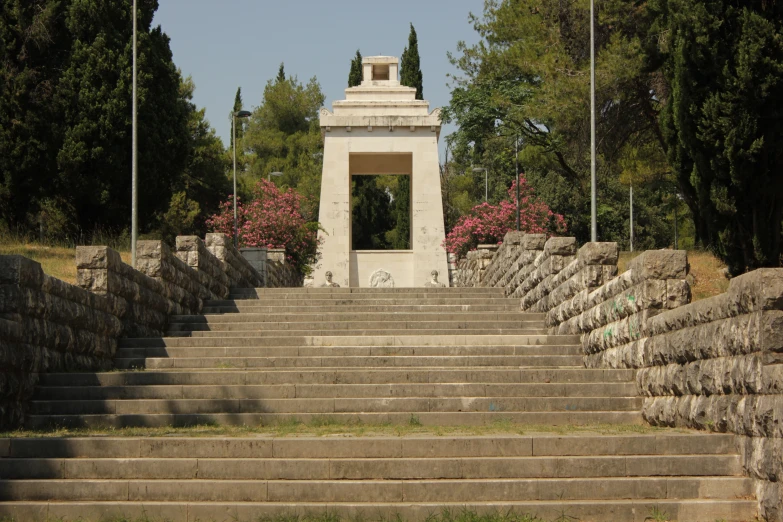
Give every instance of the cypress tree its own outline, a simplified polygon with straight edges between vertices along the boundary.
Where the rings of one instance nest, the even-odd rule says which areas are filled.
[[[230,139],[230,149],[234,148],[233,147],[233,143],[234,131],[233,127],[235,119],[234,120],[233,114],[234,114],[243,109],[243,103],[241,93],[241,87],[238,87],[235,97],[233,108],[232,116],[232,131]],[[244,127],[241,120],[236,120],[238,125],[237,124],[236,136],[239,141],[243,135]]]
[[[348,87],[352,87],[359,86],[362,81],[362,56],[359,50],[357,50],[356,55],[351,62],[351,66],[348,79]]]
[[[401,61],[400,72],[401,79],[400,80],[402,85],[416,88],[416,99],[423,100],[423,78],[420,66],[417,35],[414,27],[411,23],[410,28],[410,32],[408,40],[408,45],[403,52]]]
[[[285,81],[286,77],[285,75],[284,64],[285,63],[281,62],[276,80],[279,83]]]

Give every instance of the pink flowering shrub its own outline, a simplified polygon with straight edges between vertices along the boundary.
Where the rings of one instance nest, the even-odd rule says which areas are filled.
[[[507,232],[516,229],[516,180],[508,191],[509,198],[496,205],[492,205],[485,202],[474,207],[469,214],[461,216],[451,231],[446,237],[443,244],[447,251],[464,258],[468,251],[473,250],[480,244],[499,244]],[[520,230],[527,233],[546,234],[548,237],[566,232],[566,223],[563,216],[555,213],[542,201],[536,198],[533,189],[527,183],[525,178],[520,176]]]
[[[249,247],[285,248],[288,261],[300,271],[304,271],[316,261],[318,242],[317,238],[318,222],[307,222],[304,216],[303,207],[309,203],[304,197],[293,189],[281,190],[273,183],[262,179],[253,187],[251,203],[246,204],[238,199],[237,206],[239,247]],[[230,198],[220,205],[220,212],[207,219],[206,223],[211,231],[223,233],[234,239],[233,200]]]

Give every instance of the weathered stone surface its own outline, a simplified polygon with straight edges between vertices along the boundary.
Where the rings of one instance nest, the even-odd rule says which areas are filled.
[[[675,279],[685,279],[688,270],[687,253],[683,250],[656,250],[645,252],[633,259],[629,264],[629,270],[633,271],[637,280],[643,280],[656,279],[660,280]]]
[[[206,235],[205,242],[208,250],[220,261],[223,269],[230,281],[230,286],[245,287],[264,287],[264,281],[262,275],[258,273],[233,245],[231,240],[227,235],[216,233],[210,233]]]

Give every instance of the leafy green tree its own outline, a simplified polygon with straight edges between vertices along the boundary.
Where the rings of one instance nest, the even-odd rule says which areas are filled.
[[[386,233],[394,229],[394,217],[390,191],[385,186],[381,176],[360,175],[352,177],[352,250],[383,250],[395,247],[389,243]]]
[[[661,116],[669,158],[686,202],[693,212],[698,240],[716,248],[734,274],[763,266],[779,266],[781,259],[781,221],[783,217],[783,158],[779,152],[783,147],[783,40],[783,5],[779,2],[754,1],[739,3],[726,0],[659,0],[653,4],[657,15],[651,33],[667,34],[659,46],[665,76],[671,87],[670,97]]]
[[[256,181],[261,178],[266,179],[269,173],[277,171],[282,172],[284,176],[275,179],[275,183],[288,187],[294,188],[304,196],[309,207],[305,209],[307,221],[317,221],[320,186],[322,140],[319,126],[318,111],[326,99],[315,76],[304,86],[295,76],[279,81],[279,77],[267,83],[261,103],[254,111],[249,120],[242,145],[249,162],[249,169],[239,177],[242,187],[240,194],[249,195]]]
[[[282,64],[280,64],[276,81],[278,83],[284,82],[286,79],[285,71],[283,62],[280,63]]]
[[[348,87],[352,87],[359,86],[361,83],[363,78],[362,65],[362,56],[359,50],[357,48],[356,54],[352,61],[348,79]]]
[[[590,149],[589,76],[589,5],[581,1],[508,0],[486,3],[483,15],[471,19],[482,40],[476,45],[458,44],[458,54],[450,56],[459,73],[452,78],[452,100],[443,113],[444,122],[455,122],[460,130],[448,138],[454,156],[449,170],[471,179],[447,194],[456,201],[444,201],[445,208],[465,207],[464,200],[483,200],[483,180],[470,172],[475,165],[489,169],[489,202],[499,202],[514,179],[514,141],[520,141],[518,163],[539,196],[555,211],[565,215],[570,232],[583,242],[589,239]],[[599,239],[628,243],[628,186],[621,183],[622,158],[633,157],[651,174],[634,186],[639,205],[650,205],[639,217],[644,216],[648,245],[666,246],[671,235],[666,229],[666,212],[657,204],[672,188],[658,117],[667,89],[655,72],[659,65],[646,49],[651,16],[648,5],[616,0],[607,0],[601,4],[596,27],[597,65],[596,75],[598,192],[599,206]]]

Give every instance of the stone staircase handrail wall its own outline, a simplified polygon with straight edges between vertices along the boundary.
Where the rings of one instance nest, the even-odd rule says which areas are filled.
[[[207,249],[220,261],[224,271],[228,278],[232,287],[265,287],[265,282],[263,276],[250,264],[234,246],[230,237],[224,234],[216,233],[207,233],[205,240]]]
[[[177,236],[176,241],[175,252],[177,257],[197,273],[201,285],[209,291],[199,296],[202,300],[213,299],[225,299],[229,294],[231,283],[222,266],[220,260],[209,251],[204,241],[197,236]]]
[[[18,426],[24,416],[25,408],[40,373],[49,371],[104,370],[111,368],[114,354],[117,348],[117,338],[122,330],[122,324],[116,316],[120,303],[92,293],[45,274],[39,263],[18,255],[0,256],[0,354],[2,358],[2,377],[0,381],[0,427]]]

